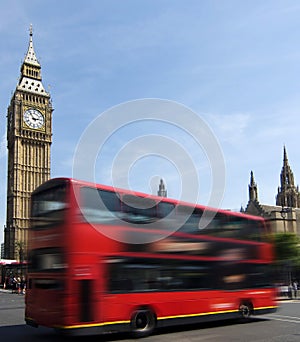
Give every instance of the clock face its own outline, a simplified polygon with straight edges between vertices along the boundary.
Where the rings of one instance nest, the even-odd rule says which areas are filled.
[[[24,121],[28,127],[35,129],[37,129],[41,128],[44,124],[44,117],[42,114],[42,113],[35,109],[32,108],[27,110],[24,113]]]

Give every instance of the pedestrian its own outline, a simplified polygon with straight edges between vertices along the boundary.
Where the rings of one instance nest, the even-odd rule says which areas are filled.
[[[294,298],[297,299],[298,284],[299,283],[295,280],[294,280],[292,285],[294,294]]]
[[[17,293],[17,278],[14,276],[12,279],[12,293]]]
[[[21,288],[21,294],[25,294],[26,284],[26,280],[23,276],[21,282],[20,286]]]
[[[16,293],[20,294],[21,292],[21,279],[19,276],[17,279],[17,286]]]

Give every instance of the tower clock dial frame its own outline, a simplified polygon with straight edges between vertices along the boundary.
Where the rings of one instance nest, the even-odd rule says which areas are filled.
[[[41,129],[43,128],[45,124],[45,120],[44,116],[38,109],[34,108],[30,108],[26,110],[25,109],[23,116],[23,121],[27,127],[31,128],[32,129]]]

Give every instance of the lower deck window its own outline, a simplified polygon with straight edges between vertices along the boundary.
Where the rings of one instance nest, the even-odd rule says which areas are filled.
[[[218,262],[196,261],[174,260],[159,260],[143,258],[113,258],[108,260],[108,292],[113,293],[143,292],[152,291],[178,291],[201,290],[233,290],[271,286],[271,282],[270,265],[241,262]]]
[[[208,289],[211,283],[208,272],[207,267],[203,265],[191,264],[187,265],[180,261],[174,262],[173,260],[165,262],[155,262],[143,259],[126,259],[121,262],[113,262],[113,260],[109,260],[109,279],[108,292],[132,292],[184,290],[185,289],[193,290],[198,289]]]

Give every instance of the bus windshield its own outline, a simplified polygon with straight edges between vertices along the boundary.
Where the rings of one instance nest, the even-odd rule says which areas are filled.
[[[32,199],[32,214],[31,221],[32,219],[31,227],[34,229],[41,229],[48,228],[52,226],[57,225],[63,221],[65,208],[66,208],[66,184],[61,184],[50,188],[40,192],[33,194]]]

